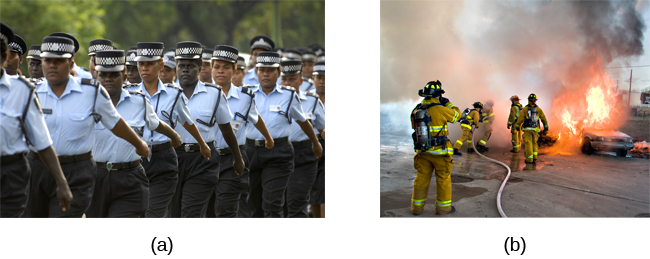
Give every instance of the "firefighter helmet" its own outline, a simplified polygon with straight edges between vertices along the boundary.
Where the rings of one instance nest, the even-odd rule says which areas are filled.
[[[516,95],[514,95],[510,98],[511,102],[513,100],[517,100],[517,101],[521,99]]]
[[[533,93],[532,93],[528,96],[528,100],[532,102],[538,101],[537,100],[537,96]]]
[[[423,89],[419,90],[418,95],[424,97],[436,97],[446,92],[442,89],[442,86],[439,80],[435,80],[437,81],[431,81],[426,84]]]
[[[481,108],[481,109],[483,108],[483,104],[479,102],[475,102],[474,104],[473,102],[473,107],[476,108]]]

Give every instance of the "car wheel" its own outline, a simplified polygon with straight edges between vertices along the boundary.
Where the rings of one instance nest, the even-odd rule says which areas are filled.
[[[592,155],[594,152],[594,150],[592,146],[589,138],[584,138],[583,141],[582,152],[588,155]]]
[[[616,155],[619,156],[624,157],[626,156],[628,151],[624,149],[620,149],[616,151]]]

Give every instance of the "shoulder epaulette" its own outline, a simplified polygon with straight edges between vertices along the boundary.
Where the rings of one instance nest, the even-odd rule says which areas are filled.
[[[100,84],[97,80],[93,79],[86,78],[82,78],[81,80],[81,84],[90,85],[95,87],[99,87],[100,85]]]
[[[144,93],[138,91],[128,90],[129,94],[133,94],[142,96],[146,96],[145,95]]]
[[[218,85],[210,83],[205,83],[206,87],[207,86],[213,87],[218,89],[222,89],[222,87]]]
[[[251,90],[250,86],[242,86],[241,88],[241,92],[250,96],[253,97],[255,96],[253,91]]]
[[[21,75],[22,76],[18,76],[18,79],[25,83],[25,85],[27,85],[28,86],[30,90],[32,90],[36,88],[35,83],[34,83],[28,79]]]
[[[175,85],[177,84],[171,83],[166,83],[165,86],[170,87],[176,89],[180,91],[184,91],[183,90],[180,86]]]
[[[136,87],[140,84],[134,83],[130,84],[126,84],[122,87],[125,88],[127,88]]]
[[[319,95],[315,93],[307,91],[306,93],[305,91],[305,95],[317,98],[318,100],[319,96]]]

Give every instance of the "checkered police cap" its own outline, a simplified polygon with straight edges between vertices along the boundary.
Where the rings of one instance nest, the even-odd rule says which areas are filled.
[[[99,51],[108,50],[113,50],[114,48],[112,41],[104,39],[95,39],[97,40],[90,41],[88,49],[88,55],[91,56],[95,55],[95,52]]]
[[[302,72],[302,61],[298,60],[285,60],[287,61],[282,61],[280,62],[281,70],[281,76],[287,76],[299,74]]]
[[[175,59],[179,60],[180,59],[200,59],[203,52],[203,48],[202,48],[200,43],[192,41],[186,41],[184,42],[180,42],[176,44],[175,55],[176,53]]]
[[[325,63],[324,61],[322,62],[317,62],[314,64],[313,71],[313,75],[325,75]]]
[[[8,43],[13,41],[14,35],[13,31],[10,27],[3,23],[0,23],[0,40],[4,41],[7,45]]]
[[[270,51],[266,51],[258,53],[256,60],[256,67],[278,67],[280,66],[279,61],[280,63],[280,56],[278,53]]]
[[[134,59],[135,62],[148,62],[160,60],[162,56],[164,48],[164,44],[161,42],[137,42],[137,49],[136,56]]]
[[[24,55],[27,50],[27,47],[25,41],[19,35],[15,34],[14,37],[13,41],[11,41],[8,45],[10,51],[19,53],[20,56]]]
[[[134,60],[137,56],[137,48],[132,46],[126,54],[126,65],[137,66],[137,62],[134,61]]]
[[[31,45],[29,48],[27,57],[28,59],[32,59],[41,60],[40,53],[41,55],[41,46],[39,45]]]
[[[126,60],[125,54],[123,50],[105,50],[103,51],[99,51],[95,52],[95,68],[97,71],[108,72],[116,72],[123,71]]]
[[[237,63],[238,53],[239,55],[238,49],[235,48],[231,46],[225,45],[216,45],[212,54],[212,60],[220,60],[229,62],[233,63]]]
[[[202,46],[203,50],[201,57],[202,57],[202,61],[205,62],[209,63],[211,60],[213,54],[213,50],[205,47],[206,46]]]
[[[275,44],[272,39],[264,35],[260,35],[253,37],[250,42],[251,50],[254,49],[258,48],[270,51],[274,50],[275,46]]]
[[[55,36],[46,36],[43,40],[41,46],[41,58],[71,58],[74,53],[74,42],[70,39],[65,37]]]
[[[73,42],[74,47],[74,51],[73,54],[77,52],[79,48],[79,43],[75,37],[72,34],[68,33],[60,32],[56,32],[49,35],[50,36],[56,36],[68,38],[72,40]]]
[[[325,62],[325,56],[323,55],[324,56],[319,56],[316,61],[319,62]]]
[[[237,59],[237,69],[244,70],[246,69],[246,62],[244,58],[240,56],[238,56]]]
[[[177,67],[176,66],[175,59],[173,55],[165,55],[163,56],[163,60],[164,66],[165,66],[169,67],[173,69]]]
[[[302,56],[300,52],[296,50],[290,49],[283,51],[283,59],[294,60],[301,60],[302,58]]]
[[[317,57],[315,53],[313,51],[309,50],[303,50],[302,53],[302,61],[305,62],[305,61],[310,62],[316,62]]]

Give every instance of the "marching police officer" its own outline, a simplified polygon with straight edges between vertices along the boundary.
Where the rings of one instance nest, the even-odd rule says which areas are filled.
[[[299,98],[294,88],[276,85],[277,79],[280,75],[280,55],[275,52],[259,52],[256,59],[256,67],[259,83],[253,90],[258,108],[259,115],[264,118],[270,134],[274,141],[274,147],[270,149],[265,148],[265,141],[262,134],[257,129],[249,128],[247,133],[246,150],[248,157],[251,161],[250,174],[251,191],[249,199],[249,206],[253,217],[283,217],[283,209],[284,195],[289,177],[293,169],[293,148],[289,142],[288,138],[291,132],[291,119],[298,124],[311,140],[313,153],[319,158],[322,154],[322,148],[313,130],[313,126],[308,122],[303,113]]]
[[[268,37],[264,35],[259,35],[252,38],[250,42],[251,48],[251,65],[254,67],[247,71],[244,77],[244,82],[243,80],[244,85],[255,85],[259,84],[256,71],[256,64],[257,54],[263,51],[273,51],[275,47],[275,43]]]
[[[244,162],[237,144],[237,140],[230,124],[232,118],[227,100],[220,86],[209,83],[204,83],[199,80],[199,73],[202,63],[201,54],[203,50],[199,42],[177,42],[176,49],[176,57],[179,82],[188,101],[188,106],[193,120],[197,123],[198,130],[205,141],[204,143],[199,144],[197,140],[184,129],[178,129],[184,145],[176,149],[178,157],[179,182],[171,206],[172,217],[205,217],[208,202],[215,190],[219,174],[219,161],[218,154],[214,147],[214,141],[218,130],[222,132],[224,138],[234,157],[233,166],[236,174],[240,175],[244,169]],[[206,141],[216,157],[207,161],[196,152]],[[230,57],[234,58],[234,54],[230,53]]]
[[[292,131],[289,138],[294,149],[294,169],[289,178],[286,196],[287,217],[309,217],[307,210],[307,206],[309,202],[309,195],[318,173],[318,160],[320,159],[313,154],[311,141],[298,125],[292,123]],[[306,118],[309,120],[314,127],[315,132],[324,130],[325,126],[325,120],[323,107],[319,99],[318,95],[311,92],[304,92],[299,90],[302,83],[302,62],[298,59],[294,60],[281,61],[280,65],[282,70],[281,75],[282,85],[294,87],[299,96],[301,105]],[[319,133],[316,137],[320,137]]]
[[[74,61],[74,58],[79,48],[79,43],[75,37],[72,34],[60,32],[56,32],[49,35],[50,36],[57,36],[64,37],[68,38],[72,40],[74,44],[74,51],[72,54],[72,61]],[[81,67],[77,66],[76,62],[75,62],[72,70],[76,72],[74,77],[83,78],[87,78],[92,79],[92,75],[90,73],[88,69]]]
[[[74,65],[73,59],[74,45],[73,41],[66,37],[48,36],[43,39],[41,46],[41,52],[43,70],[46,80],[36,87],[36,91],[43,108],[44,117],[62,168],[74,197],[69,210],[62,212],[58,210],[54,196],[56,189],[43,163],[37,156],[33,156],[32,191],[29,204],[29,217],[81,217],[87,210],[91,200],[96,176],[96,165],[91,153],[95,137],[94,131],[95,123],[100,122],[117,136],[124,139],[135,146],[137,154],[146,157],[149,151],[146,145],[119,115],[112,104],[106,90],[95,80],[74,78],[70,76],[70,71]]]
[[[325,139],[325,130],[323,129],[318,137],[320,143],[323,149],[323,155],[319,158],[317,175],[311,191],[309,203],[311,206],[312,213],[314,218],[325,218]],[[323,106],[323,113],[325,109],[325,61],[314,63],[312,75],[314,79],[314,87],[319,99]],[[303,73],[303,79],[304,77],[304,71]]]
[[[162,42],[138,42],[137,47],[137,55],[134,59],[137,64],[138,73],[143,82],[126,89],[144,93],[154,108],[159,119],[169,125],[173,129],[178,130],[183,129],[200,143],[195,146],[205,158],[209,159],[211,155],[210,149],[201,136],[197,127],[192,120],[187,104],[187,100],[183,95],[183,89],[173,84],[163,84],[159,79],[159,74],[164,65],[162,56],[164,47]],[[175,192],[178,180],[178,170],[179,166],[176,152],[168,136],[147,129],[143,135],[142,139],[147,142],[153,153],[150,159],[143,159],[142,164],[149,180],[149,191],[150,195],[149,208],[144,217],[166,217],[170,203]],[[179,124],[183,126],[177,128]]]
[[[56,193],[62,211],[69,209],[70,203],[73,198],[66,179],[62,171],[46,125],[42,115],[42,110],[34,92],[34,86],[22,76],[17,79],[9,77],[3,67],[0,74],[0,193],[0,217],[20,217],[24,214],[28,201],[31,171],[26,155],[29,150],[28,142],[34,147],[52,174],[57,186]],[[0,34],[1,56],[0,63],[4,63],[9,55],[8,42],[12,42],[14,35],[12,29],[0,22]]]
[[[90,41],[88,49],[88,55],[90,56],[89,63],[89,71],[91,74],[93,79],[97,79],[97,74],[95,70],[95,62],[94,60],[96,51],[109,50],[115,49],[112,43],[112,41],[104,39],[97,39],[95,40]]]
[[[40,45],[31,45],[28,51],[27,60],[28,58],[28,70],[30,78],[31,79],[35,81],[39,80],[43,78],[43,73],[41,65],[40,50]]]
[[[244,58],[240,56],[238,56],[237,61],[237,68],[234,73],[231,81],[234,86],[238,87],[243,86],[243,82],[244,74],[246,70],[246,63]]]
[[[211,204],[214,208],[212,212],[217,217],[251,217],[246,204],[248,196],[250,163],[245,151],[245,141],[247,128],[253,125],[261,132],[266,142],[266,148],[273,148],[274,143],[263,120],[258,114],[253,93],[249,86],[237,87],[230,81],[234,73],[240,70],[234,58],[238,56],[238,50],[232,46],[218,45],[214,50],[212,57],[212,73],[213,79],[222,89],[227,98],[229,107],[234,116],[231,125],[236,137],[245,165],[242,175],[236,175],[235,169],[231,166],[235,158],[227,145],[221,131],[217,132],[215,144],[220,160],[219,180],[215,190],[215,201]]]
[[[512,103],[510,113],[508,118],[507,129],[511,129],[513,149],[510,151],[514,153],[518,153],[521,145],[520,141],[522,133],[520,127],[512,127],[512,124],[517,121],[519,115],[521,110],[522,110],[522,106],[519,102],[519,98],[516,94],[510,98]]]
[[[18,76],[23,74],[19,71],[19,67],[23,61],[23,55],[27,49],[25,41],[18,35],[14,33],[14,39],[8,43],[10,53],[6,61],[7,62],[5,68],[6,72],[9,76],[14,78],[18,78]]]
[[[528,97],[528,103],[521,112],[517,120],[513,125],[515,127],[521,127],[523,134],[523,139],[525,147],[525,154],[526,158],[525,163],[530,164],[536,162],[538,146],[537,142],[540,130],[540,119],[544,127],[543,133],[546,134],[549,128],[546,118],[541,108],[536,105],[537,98],[535,94],[531,93]]]
[[[140,163],[141,159],[137,154],[134,147],[127,142],[116,138],[100,122],[96,125],[95,132],[96,136],[93,153],[97,164],[97,179],[91,205],[86,214],[89,217],[138,217],[143,216],[148,208],[149,198],[149,182],[144,169]],[[136,132],[139,136],[143,135],[145,129],[154,130],[169,137],[174,146],[180,146],[180,136],[166,124],[159,120],[153,107],[142,92],[130,91],[121,88],[126,77],[125,70],[125,54],[123,50],[108,50],[95,52],[95,63],[99,81],[107,90],[116,109],[122,117]]]
[[[215,84],[214,80],[212,78],[211,74],[212,70],[210,66],[212,55],[212,49],[206,48],[206,47],[202,45],[203,51],[201,55],[202,63],[202,64],[199,76],[199,80],[202,82]]]
[[[124,85],[140,84],[142,81],[142,77],[141,79],[135,59],[137,56],[137,47],[131,47],[126,54],[126,63],[127,81]]]
[[[302,50],[303,73],[302,71],[303,79],[303,83],[300,90],[304,92],[310,91],[315,92],[314,83],[312,79],[313,75],[313,68],[316,61],[317,57],[314,52],[308,49]]]
[[[173,55],[164,55],[163,58],[164,67],[163,68],[160,72],[159,77],[163,84],[172,83],[176,80],[176,66],[175,59]]]

